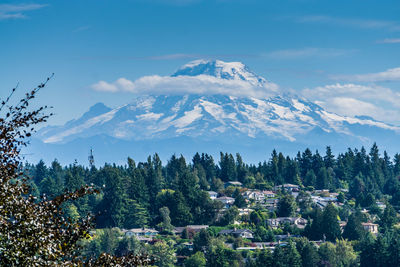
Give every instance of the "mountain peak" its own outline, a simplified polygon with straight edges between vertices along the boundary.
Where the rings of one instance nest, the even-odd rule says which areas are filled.
[[[171,77],[184,76],[190,76],[207,75],[222,79],[231,80],[240,80],[248,82],[256,86],[263,86],[267,81],[263,77],[259,76],[249,69],[246,65],[241,62],[226,62],[219,60],[207,60],[201,59],[192,61],[184,65],[176,72]]]

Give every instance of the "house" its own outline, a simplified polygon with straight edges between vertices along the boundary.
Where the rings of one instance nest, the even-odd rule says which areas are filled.
[[[218,197],[218,193],[213,191],[207,191],[208,195],[209,193],[210,199],[214,200]]]
[[[368,222],[366,223],[362,223],[363,228],[367,231],[371,233],[376,234],[378,233],[378,224],[370,223],[372,222]]]
[[[188,225],[185,227],[189,229],[187,230],[191,230],[195,232],[195,233],[199,232],[203,229],[206,229],[210,226],[208,225]]]
[[[245,229],[238,229],[234,228],[236,229],[230,229],[222,230],[217,234],[220,235],[231,235],[235,237],[240,237],[248,239],[253,239],[253,233],[251,230]]]
[[[283,190],[283,189],[290,192],[297,192],[299,191],[299,187],[298,185],[290,184],[282,184],[284,185],[279,185],[274,187],[275,192],[276,191],[280,189]]]
[[[206,229],[210,226],[206,225],[186,225],[188,226],[180,227],[173,227],[175,228],[171,231],[176,235],[180,235],[186,228],[188,231],[193,233],[193,235],[199,232],[203,229]]]
[[[265,197],[264,193],[258,190],[247,190],[242,194],[244,198],[249,200],[253,200],[258,203],[260,203],[264,202],[265,198]]]
[[[251,212],[255,211],[252,209],[245,208],[241,208],[237,210],[239,210],[239,216],[251,214]]]
[[[275,198],[275,193],[272,191],[263,191],[264,196],[267,198]]]
[[[365,230],[371,233],[376,234],[378,233],[378,224],[370,223],[372,222],[369,222],[365,223],[361,223],[361,224]],[[347,224],[347,222],[340,221],[342,222],[339,222],[340,227],[342,231],[342,233],[344,229]]]
[[[377,201],[376,204],[381,210],[384,210],[386,207],[386,205],[382,202]]]
[[[307,220],[303,218],[299,217],[278,217],[280,218],[267,219],[267,224],[273,228],[275,228],[279,227],[279,226],[287,223],[287,224],[296,226],[297,228],[301,228],[301,229],[305,227],[307,223]]]
[[[222,203],[223,203],[225,208],[230,208],[233,204],[235,201],[235,199],[231,197],[224,196],[222,197],[216,198],[216,200],[221,202]]]
[[[181,244],[183,245],[183,246],[190,251],[192,251],[194,247],[193,242],[185,242]]]
[[[225,188],[229,186],[240,187],[242,187],[242,183],[237,181],[229,181],[228,183],[227,181],[224,185]]]
[[[277,205],[279,201],[279,200],[274,198],[272,199],[266,199],[265,201],[265,205],[264,205],[269,211],[273,211],[276,210],[277,206]]]
[[[158,231],[154,229],[144,228],[135,228],[127,230],[123,229],[122,231],[126,237],[137,237],[135,238],[141,241],[150,241],[159,233]]]
[[[312,194],[311,198],[314,203],[318,206],[323,209],[324,208],[330,203],[334,203],[338,200],[334,197],[324,197],[313,195]]]

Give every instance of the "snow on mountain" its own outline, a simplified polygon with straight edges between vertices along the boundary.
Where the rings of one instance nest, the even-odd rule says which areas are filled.
[[[267,144],[283,144],[289,147],[297,142],[309,147],[316,143],[327,145],[334,142],[345,143],[349,146],[356,143],[362,144],[374,141],[383,134],[399,137],[400,128],[377,121],[367,117],[359,117],[355,118],[342,116],[329,112],[317,105],[303,98],[288,94],[271,96],[266,98],[244,97],[221,95],[208,95],[188,94],[186,95],[147,95],[135,97],[130,103],[114,109],[110,109],[102,104],[96,104],[79,119],[70,121],[63,126],[55,127],[49,127],[39,132],[37,136],[47,145],[59,145],[72,143],[76,140],[88,140],[95,138],[99,143],[99,136],[112,138],[114,143],[120,140],[137,144],[149,142],[162,142],[168,146],[167,140],[175,140],[173,146],[169,149],[176,152],[187,149],[188,143],[192,146],[194,142],[208,142],[212,147],[223,143],[232,148],[239,144],[247,146],[249,150],[260,149]],[[198,60],[188,63],[175,72],[171,77],[190,76],[211,76],[219,79],[251,83],[253,86],[260,87],[268,83],[267,80],[257,75],[240,62],[230,62]],[[198,147],[205,148],[204,144]],[[189,142],[187,138],[194,140]],[[177,140],[186,140],[181,142]]]
[[[218,60],[211,61],[205,60],[195,60],[183,66],[176,72],[171,77],[184,76],[192,76],[207,75],[227,80],[235,80],[246,81],[254,86],[263,87],[267,82],[267,80],[257,75],[248,68],[247,66],[240,62],[225,62]]]
[[[170,138],[184,135],[192,137],[199,136],[207,139],[228,136],[245,136],[253,138],[267,136],[295,141],[297,135],[303,135],[317,127],[328,133],[334,132],[352,135],[350,125],[358,124],[396,131],[400,128],[371,120],[345,117],[325,111],[320,107],[304,99],[292,96],[277,96],[264,99],[231,97],[219,95],[207,96],[194,95],[174,96],[142,96],[131,103],[111,110],[77,123],[70,123],[70,126],[57,128],[47,132],[42,138],[45,143],[61,143],[75,138],[92,136],[102,133],[117,138],[128,140],[141,140],[157,138]]]

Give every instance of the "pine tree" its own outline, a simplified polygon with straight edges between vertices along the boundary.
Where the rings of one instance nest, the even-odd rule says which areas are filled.
[[[48,176],[48,170],[43,160],[40,160],[38,164],[35,167],[35,171],[33,179],[34,181],[37,185],[40,184],[41,181]]]
[[[351,214],[345,227],[343,233],[343,238],[345,238],[349,240],[359,240],[365,233],[365,231],[361,223],[361,218],[359,210],[358,212]]]
[[[123,224],[126,229],[137,228],[139,228],[147,226],[149,222],[149,215],[147,209],[142,206],[141,204],[134,200],[130,199],[126,199],[125,208],[124,207],[125,213],[123,216],[124,221]]]
[[[335,163],[335,157],[332,153],[331,147],[329,146],[327,146],[326,149],[326,155],[324,157],[324,164],[326,168],[333,168]]]
[[[386,207],[383,213],[382,217],[379,222],[381,229],[381,231],[385,232],[388,230],[398,221],[396,212],[393,207],[393,206],[388,203],[386,203]]]
[[[124,219],[124,214],[126,214],[125,206],[126,202],[126,194],[125,194],[122,182],[121,177],[117,169],[109,165],[105,165],[103,169],[99,170],[106,180],[104,191],[103,189],[104,195],[102,200],[97,208],[98,211],[101,212],[97,220],[98,227],[122,227]]]
[[[334,205],[330,203],[325,209],[323,213],[322,220],[322,225],[321,225],[323,232],[325,235],[327,240],[330,241],[335,241],[336,239],[340,238],[341,233],[340,226],[338,222],[338,214],[337,210],[334,206]]]
[[[295,244],[294,243],[290,241],[285,249],[285,260],[286,266],[298,267],[302,266],[301,256],[300,255],[296,248]]]
[[[282,217],[289,217],[293,215],[296,209],[296,203],[293,196],[289,194],[285,194],[279,201],[278,203],[278,207],[277,211],[279,216]]]

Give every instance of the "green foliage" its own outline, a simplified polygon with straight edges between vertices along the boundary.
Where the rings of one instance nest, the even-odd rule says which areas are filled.
[[[289,194],[286,194],[279,200],[278,204],[278,208],[277,210],[279,217],[289,217],[293,215],[296,209],[296,204],[295,200],[293,196]]]
[[[154,245],[149,247],[150,254],[154,257],[156,266],[163,267],[173,267],[175,262],[176,262],[176,257],[174,253],[175,252],[173,248],[173,243],[168,243],[164,241],[159,241],[161,242],[158,242]]]
[[[227,209],[224,213],[223,217],[219,220],[219,224],[222,225],[226,225],[233,224],[235,220],[236,220],[239,215],[239,211],[237,207],[233,206],[231,208]]]
[[[382,217],[379,222],[381,229],[381,231],[385,232],[389,230],[394,224],[398,222],[396,212],[392,206],[391,206],[388,202],[384,211]]]
[[[244,198],[238,189],[236,189],[233,195],[233,196],[235,199],[234,205],[239,208],[242,208],[247,206],[247,204]]]
[[[396,210],[390,205],[400,206],[400,184],[396,175],[400,175],[400,155],[396,154],[392,162],[385,151],[381,158],[377,144],[373,145],[369,154],[364,148],[345,151],[335,157],[328,146],[325,157],[308,149],[291,159],[274,150],[270,160],[254,165],[245,164],[239,154],[221,153],[218,166],[210,155],[196,153],[189,165],[183,157],[173,155],[165,167],[157,154],[148,157],[147,161],[137,163],[129,157],[126,166],[106,165],[98,169],[94,167],[88,169],[75,163],[63,168],[56,160],[49,167],[42,161],[35,165],[24,165],[24,172],[34,175],[33,181],[24,180],[17,166],[21,164],[17,157],[24,134],[16,130],[17,121],[22,128],[43,121],[47,118],[42,109],[36,113],[23,113],[20,108],[0,122],[1,148],[0,185],[4,196],[0,197],[2,226],[0,230],[0,257],[7,258],[9,266],[22,258],[28,266],[35,260],[44,266],[67,259],[77,259],[82,256],[92,257],[85,263],[107,266],[117,263],[137,262],[150,263],[147,258],[138,256],[146,249],[155,255],[158,266],[172,266],[175,262],[174,245],[168,241],[172,236],[158,237],[166,240],[144,248],[134,238],[126,238],[115,229],[101,231],[89,241],[82,241],[92,226],[88,217],[91,212],[100,214],[96,219],[96,226],[106,228],[115,227],[132,228],[148,226],[158,227],[168,234],[172,229],[172,225],[202,224],[227,226],[237,220],[239,212],[237,208],[248,206],[237,187],[223,188],[223,181],[241,181],[246,187],[254,189],[270,189],[275,185],[286,183],[305,185],[309,189],[329,189],[335,192],[340,188],[349,188],[349,194],[339,193],[338,201],[346,204],[340,209],[341,220],[349,220],[342,236],[363,245],[356,246],[357,252],[361,250],[361,264],[367,266],[397,266],[399,250],[398,234],[393,231],[398,220]],[[303,217],[310,219],[303,234],[312,240],[326,240],[337,243],[325,243],[318,249],[304,238],[277,248],[272,255],[267,249],[260,252],[238,252],[224,246],[214,227],[207,231],[203,230],[193,238],[196,253],[184,262],[189,266],[243,266],[243,255],[250,266],[357,266],[357,258],[351,243],[339,239],[341,234],[338,222],[338,210],[332,205],[328,205],[323,212],[317,208],[312,210],[313,203],[308,193],[301,191],[296,200],[289,194],[283,194],[279,202],[277,212],[280,217],[294,216],[298,203]],[[266,226],[267,213],[259,206],[254,206],[255,211],[241,219],[245,222],[239,227],[251,229],[254,233],[254,241],[273,241],[274,232]],[[359,211],[354,212],[353,206],[370,207],[371,214],[378,214],[381,233],[385,234],[374,239],[362,229]],[[211,200],[205,190],[211,190],[235,197],[235,207],[226,210],[216,223],[216,219],[222,208],[221,202]],[[381,214],[377,209],[376,200],[382,200],[384,194],[389,195],[386,210]],[[275,233],[287,232],[299,234],[303,231],[286,226]],[[103,191],[95,196],[86,195],[94,192],[94,188],[81,186],[92,183]],[[230,238],[235,247],[247,244],[241,239]],[[41,227],[50,220],[51,230]],[[193,232],[186,232],[185,238],[192,238]],[[83,251],[77,251],[78,243],[83,245]],[[11,240],[19,240],[24,246],[17,245]],[[183,251],[181,243],[176,251]],[[65,195],[65,190],[74,191]],[[188,249],[185,255],[191,255]],[[18,201],[23,204],[15,206]]]
[[[158,225],[161,230],[164,231],[168,231],[166,232],[172,231],[173,227],[171,223],[170,212],[168,208],[169,207],[163,207],[159,209],[160,215],[162,219],[162,222]]]
[[[338,220],[338,212],[334,205],[333,204],[329,204],[324,210],[322,218],[321,226],[323,231],[323,233],[328,241],[334,241],[339,238],[340,238],[341,234],[341,232]]]
[[[206,265],[206,259],[203,252],[198,251],[187,259],[185,261],[185,267],[205,267]]]
[[[343,232],[343,238],[345,238],[349,240],[358,240],[362,238],[365,234],[365,231],[361,223],[362,223],[362,215],[360,211],[357,211],[349,216],[349,218]]]
[[[47,114],[47,106],[32,110],[28,109],[30,102],[49,80],[49,77],[46,82],[33,89],[14,105],[9,101],[16,90],[14,87],[9,97],[2,101],[0,105],[0,199],[0,266],[81,266],[85,264],[89,266],[105,265],[110,266],[118,264],[129,265],[151,263],[146,257],[142,258],[131,255],[119,258],[104,254],[97,258],[92,258],[85,261],[79,256],[77,248],[81,239],[90,238],[89,231],[93,225],[91,216],[78,220],[77,209],[70,203],[99,191],[87,186],[78,185],[75,172],[67,180],[66,187],[71,191],[56,196],[52,195],[58,191],[55,185],[60,185],[60,168],[52,163],[52,171],[48,172],[47,168],[42,161],[36,166],[34,174],[34,181],[30,182],[28,177],[20,170],[21,164],[20,148],[27,145],[27,141],[38,124],[46,121],[53,114]],[[40,200],[31,194],[30,184],[39,184],[48,195],[44,195]],[[62,207],[67,207],[67,214],[64,213]]]
[[[149,215],[147,209],[146,209],[140,204],[136,201],[131,199],[126,199],[125,202],[125,210],[124,208],[125,213],[123,218],[124,218],[123,226],[128,229],[133,228],[139,228],[147,226],[149,222]]]

